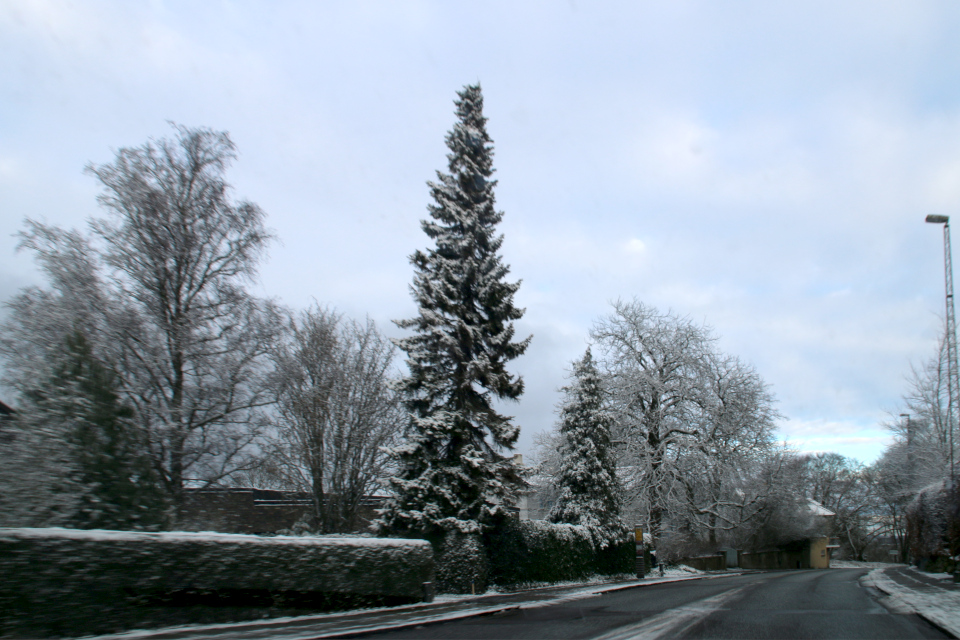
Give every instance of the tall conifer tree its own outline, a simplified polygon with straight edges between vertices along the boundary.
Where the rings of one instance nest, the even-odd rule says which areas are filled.
[[[493,402],[504,399],[517,400],[524,390],[521,378],[506,371],[506,364],[524,352],[531,338],[514,342],[514,322],[524,314],[512,302],[520,283],[505,281],[509,269],[498,254],[504,237],[495,232],[503,214],[495,209],[491,140],[487,133],[480,85],[466,86],[455,101],[457,121],[447,136],[449,174],[437,171],[438,181],[429,183],[433,202],[428,208],[430,219],[422,221],[422,228],[436,246],[410,256],[416,272],[411,289],[420,311],[416,317],[396,322],[400,327],[413,330],[415,334],[396,343],[407,355],[409,374],[400,385],[410,417],[405,443],[393,451],[400,471],[392,481],[396,495],[383,513],[380,523],[385,530],[432,535],[449,528],[473,532],[509,505],[518,482],[517,469],[503,453],[513,448],[520,430],[509,417],[497,413]]]
[[[620,517],[621,501],[615,461],[612,454],[610,434],[614,419],[604,407],[604,393],[601,379],[588,348],[582,359],[574,363],[571,384],[564,388],[565,398],[560,408],[561,466],[558,479],[560,495],[547,519],[553,522],[583,525],[589,528],[598,546],[605,547],[610,543],[623,540],[624,524]]]

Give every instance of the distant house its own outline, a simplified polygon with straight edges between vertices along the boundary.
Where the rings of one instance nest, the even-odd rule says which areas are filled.
[[[820,523],[820,526],[829,527],[831,531],[836,513],[828,509],[818,502],[812,499],[808,499],[807,504],[807,509],[810,515],[814,517]]]

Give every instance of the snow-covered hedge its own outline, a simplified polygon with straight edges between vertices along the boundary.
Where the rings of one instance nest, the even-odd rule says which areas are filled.
[[[954,571],[957,564],[953,558],[960,556],[960,483],[951,484],[948,480],[925,487],[908,506],[906,512],[908,537],[911,556],[929,570],[942,571]]]
[[[449,531],[435,544],[436,576],[436,587],[438,592],[460,594],[484,592],[487,587],[489,572],[488,558],[479,533],[464,533],[454,529]]]
[[[522,521],[507,519],[491,533],[487,535],[487,547],[490,564],[490,581],[502,586],[515,586],[529,583],[558,582],[582,579],[598,573],[627,573],[633,571],[634,543],[625,541],[623,545],[613,545],[603,550],[596,549],[588,528],[579,525],[555,524],[538,520]]]
[[[141,619],[144,610],[175,606],[180,613],[197,603],[238,604],[296,602],[294,606],[321,609],[333,600],[343,602],[355,598],[365,602],[415,602],[422,599],[422,582],[433,581],[433,552],[427,541],[367,538],[265,537],[207,533],[147,533],[54,529],[0,529],[0,633],[17,635],[93,633],[121,629]]]

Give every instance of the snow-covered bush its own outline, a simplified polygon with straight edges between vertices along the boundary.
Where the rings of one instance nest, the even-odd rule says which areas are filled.
[[[629,572],[633,570],[632,555],[627,555],[621,545],[610,545],[600,555],[595,547],[590,529],[581,525],[558,524],[537,520],[520,521],[506,518],[495,530],[487,535],[485,540],[490,560],[490,581],[502,586],[514,586],[531,583],[556,582],[582,579],[597,573],[620,573]]]
[[[957,563],[951,559],[960,553],[960,484],[954,483],[945,480],[925,487],[909,505],[906,512],[908,537],[911,556],[929,570],[944,571],[952,571]]]
[[[267,606],[295,602],[294,606],[317,610],[336,602],[390,603],[417,602],[423,597],[423,582],[434,580],[433,552],[427,541],[366,538],[265,537],[206,533],[143,533],[48,528],[44,529],[0,529],[0,635],[74,635],[121,630],[135,624],[154,624],[169,621],[172,614],[187,614],[199,603]]]
[[[481,593],[486,590],[489,570],[489,563],[479,533],[465,533],[455,528],[448,530],[436,546],[436,588],[439,593]]]

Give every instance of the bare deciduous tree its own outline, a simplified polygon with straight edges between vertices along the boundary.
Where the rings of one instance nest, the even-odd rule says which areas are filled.
[[[403,421],[396,396],[390,387],[390,370],[396,350],[388,339],[381,335],[372,321],[362,324],[344,319],[333,311],[313,307],[290,319],[289,338],[275,351],[276,370],[277,418],[273,434],[265,448],[268,467],[281,486],[309,493],[313,500],[313,527],[325,533],[354,531],[362,499],[376,490],[386,475],[389,461],[384,449],[393,444],[401,429]]]
[[[626,303],[617,301],[611,315],[597,323],[591,333],[600,354],[598,358],[610,387],[613,409],[617,417],[619,431],[614,437],[630,443],[622,449],[628,458],[620,463],[632,470],[629,480],[637,501],[645,508],[649,529],[655,538],[660,535],[671,501],[676,500],[677,453],[689,448],[701,434],[694,410],[696,399],[702,395],[702,370],[712,337],[705,329],[672,314],[664,314],[637,301]]]
[[[754,529],[750,522],[761,519],[773,487],[756,480],[756,471],[774,452],[774,420],[778,417],[771,392],[754,369],[737,358],[720,353],[714,347],[715,338],[707,328],[693,324],[690,320],[634,302],[615,302],[613,314],[597,323],[592,331],[617,425],[614,437],[620,444],[620,473],[630,495],[625,502],[632,503],[632,515],[646,524],[655,539],[668,530],[685,544],[715,544]]]
[[[937,355],[919,367],[912,367],[908,380],[908,390],[903,399],[909,420],[892,422],[889,426],[906,448],[904,462],[909,464],[912,488],[916,491],[949,475],[950,423],[948,419],[947,352],[945,339],[941,339]],[[959,416],[954,412],[952,425],[955,430]]]
[[[735,357],[717,353],[706,353],[700,370],[702,374],[702,393],[696,397],[700,415],[696,439],[678,456],[683,472],[678,477],[684,487],[689,519],[697,533],[706,532],[706,542],[716,545],[723,533],[735,531],[759,515],[767,491],[748,489],[750,476],[775,450],[774,421],[779,415],[774,408],[774,399],[768,387],[753,368]]]

